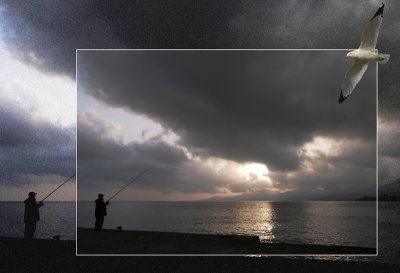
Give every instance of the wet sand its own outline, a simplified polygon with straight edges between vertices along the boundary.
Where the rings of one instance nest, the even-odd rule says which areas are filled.
[[[19,238],[0,237],[0,272],[108,272],[189,272],[193,273],[202,272],[314,272],[330,273],[335,272],[361,272],[365,273],[374,272],[399,273],[400,269],[399,265],[364,262],[353,262],[314,260],[301,258],[295,259],[280,257],[220,257],[214,256],[203,257],[183,256],[158,257],[154,256],[142,257],[89,257],[75,256],[75,241],[60,241],[36,239],[29,242]]]
[[[376,253],[376,248],[369,248],[345,246],[310,245],[298,244],[274,243],[261,243],[257,236],[221,235],[166,232],[144,231],[124,231],[120,232],[113,230],[106,230],[98,232],[88,228],[77,228],[77,234],[78,243],[77,245],[77,254],[292,254],[338,254],[342,255],[347,254],[359,254],[363,255],[368,254],[372,255]]]

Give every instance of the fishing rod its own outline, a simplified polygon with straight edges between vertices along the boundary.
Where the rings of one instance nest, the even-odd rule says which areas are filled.
[[[73,175],[66,180],[60,185],[46,196],[41,202],[42,202],[46,199],[58,189],[74,177],[75,177],[75,174]]]
[[[124,189],[134,182],[141,177],[146,173],[150,171],[150,170],[154,168],[155,167],[151,167],[147,169],[141,173],[137,176],[129,183],[117,192],[109,199],[108,199],[107,203],[108,202],[112,199],[119,193]]]

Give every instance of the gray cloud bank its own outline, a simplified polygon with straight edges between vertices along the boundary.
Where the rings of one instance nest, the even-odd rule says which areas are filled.
[[[73,77],[75,73],[75,48],[322,48],[358,48],[362,29],[382,2],[347,1],[204,1],[197,5],[189,2],[173,1],[131,1],[127,2],[115,1],[111,2],[95,1],[41,1],[7,0],[2,3],[3,10],[2,14],[4,29],[3,38],[10,47],[26,61],[30,61],[48,71],[66,73]],[[400,20],[397,15],[400,9],[398,1],[386,1],[383,22],[377,48],[382,52],[392,54],[391,61],[380,68],[380,114],[386,117],[397,117],[399,113],[400,97],[397,93],[398,87],[397,76],[399,72],[399,49],[400,37],[396,34],[400,26]],[[32,59],[32,53],[37,57]]]
[[[0,111],[0,184],[25,184],[30,183],[29,175],[54,175],[69,176],[75,172],[75,128],[61,128],[47,121],[33,118],[28,111],[15,104],[9,104],[3,101]]]
[[[65,74],[71,77],[75,76],[75,48],[353,48],[358,46],[362,29],[382,1],[268,1],[202,1],[201,5],[176,1],[152,1],[108,2],[96,1],[42,1],[4,0],[0,5],[2,24],[2,38],[8,47],[25,61],[34,64],[47,71]],[[400,24],[398,13],[400,10],[398,1],[385,1],[384,18],[378,43],[378,49],[382,52],[391,54],[390,62],[379,67],[379,109],[380,121],[394,121],[399,117],[400,101],[398,76],[400,66],[398,45],[400,36],[396,34]],[[380,165],[382,177],[381,183],[390,182],[400,175],[398,165],[399,157],[388,157],[380,154]],[[380,141],[388,144],[390,136],[386,136],[382,129],[379,136]],[[379,150],[395,149],[397,141],[390,143]]]
[[[188,148],[193,154],[203,158],[218,157],[240,162],[263,162],[272,171],[276,187],[308,188],[314,189],[321,185],[324,191],[331,192],[348,189],[343,182],[351,180],[355,190],[358,186],[373,186],[375,179],[375,145],[376,137],[375,92],[375,75],[374,66],[370,67],[349,104],[337,104],[337,88],[348,65],[343,58],[343,52],[290,51],[79,51],[78,56],[78,88],[109,105],[122,108],[148,116],[179,136],[179,144]],[[93,142],[85,141],[85,133],[90,122],[82,116],[78,120],[78,165],[86,175],[86,179],[91,180],[90,172],[94,172],[95,165],[104,159],[104,164],[125,164],[131,158],[142,158],[144,154],[134,157],[131,148],[136,152],[139,148],[138,143],[125,148],[113,140],[103,144],[104,148],[93,147]],[[288,172],[300,172],[305,157],[298,153],[304,144],[318,136],[340,140],[356,139],[362,143],[359,147],[347,147],[347,152],[337,156],[325,157],[321,155],[311,163],[317,167],[317,174],[312,178],[308,175],[297,174],[296,180],[286,178]],[[171,152],[172,148],[158,147],[166,144],[159,141],[155,144],[146,144],[142,147]],[[168,164],[182,166],[185,158],[172,154]],[[112,147],[116,149],[112,153],[96,154]],[[150,161],[156,165],[158,161],[165,162],[167,156]],[[107,154],[122,155],[118,159],[110,160]],[[238,191],[239,185],[229,185],[230,191]],[[334,171],[326,169],[329,164],[335,164]],[[174,162],[174,157],[183,160]],[[250,190],[244,186],[243,191]]]

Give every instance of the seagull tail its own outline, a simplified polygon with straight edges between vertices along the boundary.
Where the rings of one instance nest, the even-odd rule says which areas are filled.
[[[390,55],[391,54],[379,54],[379,58],[378,63],[383,64],[387,63],[389,61]]]
[[[341,90],[340,94],[339,99],[338,101],[340,105],[347,97],[348,96],[344,97],[346,96],[343,96],[343,92]]]

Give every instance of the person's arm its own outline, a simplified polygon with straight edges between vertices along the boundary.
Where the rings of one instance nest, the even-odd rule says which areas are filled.
[[[106,206],[109,205],[110,202],[108,201],[107,200],[105,204]]]
[[[43,201],[41,201],[38,203],[38,207],[39,209],[42,205],[43,207]]]

